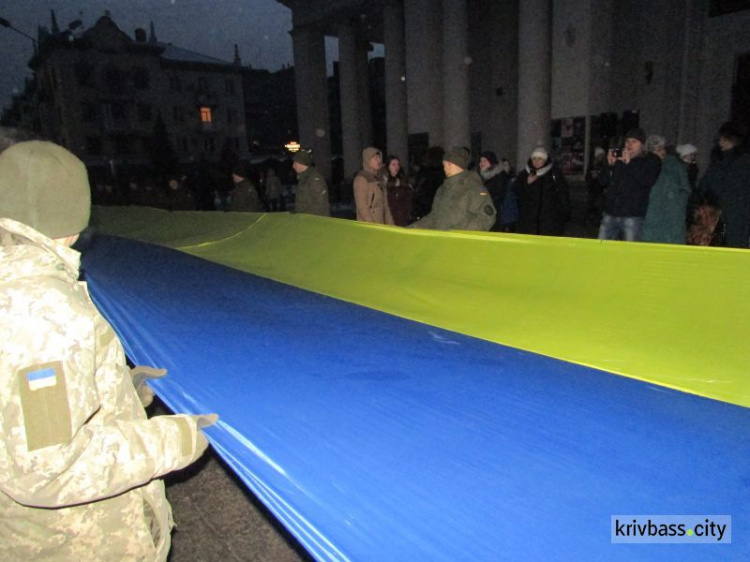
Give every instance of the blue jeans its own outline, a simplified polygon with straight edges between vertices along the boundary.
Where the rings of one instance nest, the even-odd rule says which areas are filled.
[[[605,213],[600,226],[598,237],[601,240],[617,240],[621,239],[632,242],[641,240],[641,231],[644,220],[644,217],[617,217],[609,215]]]

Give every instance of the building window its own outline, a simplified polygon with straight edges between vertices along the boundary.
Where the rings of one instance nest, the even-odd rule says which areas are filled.
[[[134,85],[137,89],[144,90],[149,88],[150,78],[149,72],[146,68],[140,67],[135,67],[133,70],[133,79]]]
[[[199,77],[197,83],[197,91],[200,92],[207,92],[208,90],[208,83],[207,78],[203,77]]]
[[[209,138],[204,139],[204,149],[206,153],[212,154],[213,153],[215,149],[215,145],[214,140],[212,137],[207,137]]]
[[[81,120],[86,123],[90,123],[95,122],[99,119],[99,108],[97,104],[89,102],[85,102],[81,104]]]
[[[200,119],[202,123],[206,124],[210,124],[212,121],[212,115],[210,107],[202,106],[200,109]]]
[[[94,69],[89,63],[82,61],[77,63],[74,68],[74,74],[79,87],[93,87],[93,77]]]
[[[183,153],[188,153],[189,151],[189,147],[188,138],[186,137],[182,137],[181,140],[181,148]]]
[[[173,119],[176,123],[180,123],[184,122],[184,115],[183,108],[181,107],[176,106],[174,107],[173,108]]]
[[[181,91],[182,89],[181,81],[179,76],[174,76],[174,75],[169,77],[170,90],[175,91]]]
[[[234,81],[230,79],[226,79],[225,82],[225,92],[228,94],[233,95],[235,92],[235,86]]]
[[[138,104],[137,108],[138,116],[139,121],[144,122],[150,122],[152,119],[152,109],[150,105],[146,104]]]
[[[231,109],[227,109],[227,123],[229,124],[233,124],[236,119],[236,111],[237,110],[229,108]]]

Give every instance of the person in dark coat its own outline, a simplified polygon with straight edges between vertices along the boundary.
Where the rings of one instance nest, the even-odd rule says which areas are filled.
[[[395,226],[407,226],[410,222],[413,193],[413,189],[404,171],[400,159],[396,156],[392,155],[387,157],[385,168],[386,187],[388,203],[394,222]]]
[[[168,182],[168,191],[167,195],[168,203],[168,207],[170,211],[191,211],[196,209],[195,200],[192,192],[185,184],[186,176],[171,176]]]
[[[543,147],[539,146],[533,150],[527,164],[526,168],[517,175],[513,185],[513,189],[517,197],[519,215],[517,229],[518,233],[554,236],[560,236],[564,234],[565,225],[570,218],[571,206],[568,184],[558,167],[551,161],[548,151]]]
[[[498,216],[502,216],[502,207],[505,199],[508,186],[508,175],[503,173],[503,170],[495,153],[491,151],[482,152],[479,162],[479,173],[485,187],[490,194]],[[502,231],[501,226],[501,221],[497,220],[493,226],[491,231]]]
[[[675,151],[681,160],[685,163],[690,183],[693,189],[697,186],[697,181],[699,173],[699,168],[697,162],[697,148],[691,144],[683,144],[676,146]]]
[[[721,150],[721,158],[711,164],[698,187],[702,193],[714,194],[725,226],[725,242],[728,247],[748,248],[750,236],[750,156],[745,149],[744,144],[747,134],[744,128],[739,123],[727,122],[722,125],[719,131],[719,146]]]
[[[618,154],[615,149],[610,149],[607,154],[607,168],[599,176],[600,183],[606,190],[603,216],[599,231],[598,238],[602,240],[616,240],[622,238],[627,241],[640,241],[643,221],[646,215],[650,191],[659,176],[661,165],[659,157],[645,150],[646,134],[641,128],[634,128],[627,132],[624,149]]]
[[[250,174],[247,168],[240,163],[235,165],[232,171],[232,177],[233,187],[229,194],[229,211],[250,212],[262,212],[263,210],[259,195],[255,185],[250,179]]]

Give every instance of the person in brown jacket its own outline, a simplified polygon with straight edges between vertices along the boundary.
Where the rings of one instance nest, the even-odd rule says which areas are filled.
[[[382,154],[377,148],[369,147],[363,150],[363,159],[362,168],[354,178],[353,189],[356,206],[356,220],[382,224],[395,225],[388,203],[385,181],[382,169]]]

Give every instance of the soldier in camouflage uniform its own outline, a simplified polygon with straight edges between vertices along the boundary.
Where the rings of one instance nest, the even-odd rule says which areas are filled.
[[[324,216],[330,216],[330,206],[327,183],[323,177],[313,165],[311,151],[301,150],[294,156],[293,167],[298,177],[298,183],[295,192],[295,212]]]
[[[0,560],[12,561],[163,561],[167,558],[173,521],[161,476],[195,462],[208,445],[200,429],[216,420],[215,416],[162,415],[148,420],[139,394],[116,334],[92,304],[84,284],[78,282],[80,254],[70,246],[88,223],[90,200],[85,166],[66,150],[51,143],[32,141],[15,144],[0,155],[0,342]]]
[[[496,221],[496,210],[488,192],[477,174],[467,170],[470,156],[465,149],[458,147],[444,153],[443,162],[446,179],[437,192],[430,213],[410,226],[416,228],[447,230],[490,230]]]
[[[228,210],[236,212],[246,212],[259,213],[264,211],[261,202],[256,185],[250,180],[250,172],[244,164],[239,163],[232,168],[231,179],[233,187],[229,194],[230,200]]]

